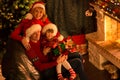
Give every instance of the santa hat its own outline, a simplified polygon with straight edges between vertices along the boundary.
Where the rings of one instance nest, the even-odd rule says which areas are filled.
[[[58,37],[58,41],[63,41],[64,40],[64,36],[60,34]]]
[[[42,27],[41,28],[40,24],[34,24],[27,29],[26,30],[25,34],[27,42],[28,41],[29,43],[29,39],[31,35],[35,32],[39,30],[41,31]]]
[[[44,9],[45,11],[45,3],[41,2],[37,2],[33,3],[33,4],[31,8],[32,9],[38,7],[40,7]]]
[[[30,10],[30,11],[35,8],[38,7],[44,8],[43,9],[45,12],[45,4],[42,2],[36,2],[34,3],[33,4]],[[33,17],[34,16],[30,13],[28,13],[25,15],[25,19],[32,19]]]
[[[62,35],[59,33],[58,32],[57,26],[55,24],[51,23],[50,23],[46,25],[45,25],[42,30],[42,34],[44,35],[48,29],[53,29],[54,31],[53,36],[57,36],[58,37],[58,41],[62,41],[64,39],[63,35]]]
[[[42,30],[42,34],[45,34],[48,29],[53,29],[54,33],[53,31],[53,36],[57,36],[56,35],[58,31],[57,26],[55,24],[51,23],[50,23],[46,25],[45,25]]]

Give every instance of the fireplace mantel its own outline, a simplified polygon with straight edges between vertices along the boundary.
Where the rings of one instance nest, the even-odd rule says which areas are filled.
[[[97,21],[97,32],[91,33],[86,35],[86,39],[88,40],[88,47],[89,61],[99,69],[101,70],[105,69],[102,66],[103,63],[107,61],[109,61],[115,65],[116,67],[120,68],[120,21],[119,19],[115,17],[111,14],[106,13],[105,11],[98,6],[93,4],[92,5],[96,11],[97,13],[97,17],[96,15]]]
[[[93,4],[89,4],[92,6],[93,6],[97,13],[97,17],[96,15],[97,20],[97,24],[98,28],[97,26],[97,32],[89,34],[87,34],[91,36],[89,37],[93,37],[97,39],[97,40],[104,41],[109,40],[114,41],[120,38],[120,19],[116,18],[118,17],[113,16],[113,14],[110,14],[105,11],[97,5]]]

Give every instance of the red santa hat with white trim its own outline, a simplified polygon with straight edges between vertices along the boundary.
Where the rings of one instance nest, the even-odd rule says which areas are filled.
[[[44,35],[48,29],[53,29],[54,33],[53,31],[53,36],[56,36],[58,32],[58,29],[56,25],[52,23],[48,23],[50,24],[45,25],[42,30],[42,34]],[[62,41],[64,37],[62,36],[64,35],[59,34],[58,39],[60,41]]]
[[[43,9],[45,12],[45,3],[43,2],[35,2],[34,4],[33,2],[32,8],[31,6],[30,11],[35,8],[38,7],[44,8]],[[33,17],[34,16],[30,13],[28,13],[25,15],[25,19],[32,19]]]
[[[45,11],[45,3],[43,2],[37,2],[33,3],[33,4],[31,8],[32,9],[38,7],[40,7],[44,9]]]
[[[45,25],[42,30],[42,34],[45,34],[48,29],[53,29],[54,33],[53,31],[53,36],[57,36],[56,35],[58,31],[57,26],[55,24],[51,23],[50,23],[46,25]]]
[[[41,31],[42,27],[41,28],[40,24],[33,24],[33,25],[26,29],[25,36],[27,41],[29,42],[29,39],[32,34],[37,31]]]

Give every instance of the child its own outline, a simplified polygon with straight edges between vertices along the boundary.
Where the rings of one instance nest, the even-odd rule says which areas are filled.
[[[30,13],[26,15],[26,18],[21,21],[21,22],[15,30],[11,33],[10,37],[13,39],[20,41],[26,49],[29,49],[30,48],[30,44],[28,43],[29,41],[25,36],[25,32],[27,28],[34,24],[38,24],[42,26],[46,25],[46,24],[50,23],[49,19],[47,17],[45,9],[45,6],[43,2],[35,2],[32,6],[30,10]]]
[[[45,48],[49,48],[51,50],[47,53],[42,52],[45,54],[43,55],[49,56],[50,61],[51,60],[55,60],[57,56],[58,56],[60,55],[58,54],[66,55],[70,52],[66,49],[65,50],[65,46],[61,46],[62,43],[63,45],[63,43],[59,41],[59,40],[56,36],[57,32],[57,28],[55,24],[49,23],[51,24],[47,24],[47,25],[43,27],[42,32],[41,44],[43,49]],[[58,78],[58,80],[65,80],[67,79],[63,77],[62,74],[61,69],[62,65],[68,70],[69,70],[70,74],[70,80],[74,80],[76,78],[76,74],[74,70],[73,70],[71,66],[66,59],[62,64],[60,64],[59,63],[56,67]],[[59,54],[57,52],[59,51]]]

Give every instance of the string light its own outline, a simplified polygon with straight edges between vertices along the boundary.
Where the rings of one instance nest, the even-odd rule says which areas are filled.
[[[30,7],[30,5],[32,5],[35,1],[39,1],[37,0],[1,0],[0,7],[0,17],[1,17],[3,22],[7,22],[2,24],[5,25],[3,26],[10,27],[7,25],[12,24],[13,27],[18,24],[25,14],[29,11]]]
[[[118,17],[116,18],[120,19],[120,0],[94,0],[95,5],[96,4],[106,12],[104,13],[108,13],[114,16],[114,17]]]

